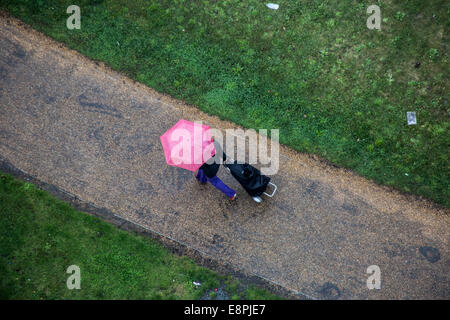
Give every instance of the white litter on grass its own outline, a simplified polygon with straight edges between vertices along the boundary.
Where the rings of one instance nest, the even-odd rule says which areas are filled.
[[[409,125],[413,125],[417,124],[416,113],[414,112],[407,112],[407,124]]]
[[[194,285],[197,286],[201,286],[201,283],[197,282],[193,282]]]
[[[267,3],[266,6],[271,9],[276,10],[278,10],[279,6],[278,4],[271,3]]]

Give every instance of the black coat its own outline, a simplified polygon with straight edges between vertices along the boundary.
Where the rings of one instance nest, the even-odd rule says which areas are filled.
[[[209,165],[206,163],[204,163],[200,168],[208,178],[212,178],[217,175],[217,173],[219,169],[220,164],[216,164],[216,163]]]
[[[217,175],[220,165],[220,163],[216,163],[219,161],[215,161],[215,160],[216,155],[219,156],[222,152],[223,158],[223,162],[227,161],[226,160],[226,156],[221,147],[218,143],[214,142],[216,153],[217,154],[203,164],[199,169],[202,169],[205,174],[208,178],[212,178]]]

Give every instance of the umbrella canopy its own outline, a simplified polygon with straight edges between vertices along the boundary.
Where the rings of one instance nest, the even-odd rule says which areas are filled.
[[[215,154],[215,149],[209,126],[199,123],[180,119],[177,123],[160,137],[161,142],[164,150],[164,153],[167,164],[186,169],[191,171],[195,171]]]

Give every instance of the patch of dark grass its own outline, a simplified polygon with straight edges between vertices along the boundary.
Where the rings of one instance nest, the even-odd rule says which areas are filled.
[[[158,90],[196,105],[204,111],[249,128],[280,128],[280,141],[299,151],[315,153],[335,163],[352,169],[366,177],[401,190],[426,197],[446,206],[450,204],[448,157],[449,126],[448,51],[449,4],[445,0],[427,1],[418,0],[378,2],[382,16],[381,31],[366,28],[367,8],[374,1],[279,1],[280,10],[270,10],[259,0],[200,1],[166,0],[151,2],[142,0],[78,1],[82,14],[81,30],[67,30],[65,23],[67,6],[72,3],[65,0],[39,1],[24,0],[2,1],[0,6],[37,29],[94,59],[104,61],[113,68]],[[418,125],[407,126],[406,111],[416,111]]]

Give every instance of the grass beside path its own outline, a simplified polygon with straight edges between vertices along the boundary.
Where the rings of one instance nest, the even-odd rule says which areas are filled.
[[[276,299],[277,297],[264,290],[252,286],[246,287],[236,279],[222,276],[195,264],[193,260],[173,254],[154,240],[120,230],[113,226],[85,213],[77,211],[67,204],[53,197],[29,183],[25,183],[0,172],[0,299],[185,299],[216,298],[214,288],[219,288],[230,299]],[[68,290],[66,282],[70,275],[65,272],[70,265],[79,265],[81,274],[81,290]],[[200,287],[194,286],[193,281],[202,283]]]
[[[448,73],[449,67],[448,52],[450,17],[450,3],[444,0],[334,1],[315,0],[301,1],[279,0],[279,10],[270,10],[259,0],[188,1],[184,0],[109,0],[80,0],[75,3],[81,8],[81,30],[66,29],[67,8],[74,1],[62,0],[0,0],[0,7],[39,30],[91,58],[103,61],[113,68],[157,90],[196,105],[202,110],[249,128],[280,128],[280,141],[301,152],[315,153],[339,165],[350,168],[371,179],[407,192],[424,196],[446,206],[450,206],[449,133]],[[367,8],[374,3],[381,7],[381,31],[366,28]],[[407,126],[406,111],[416,111],[418,124]]]

